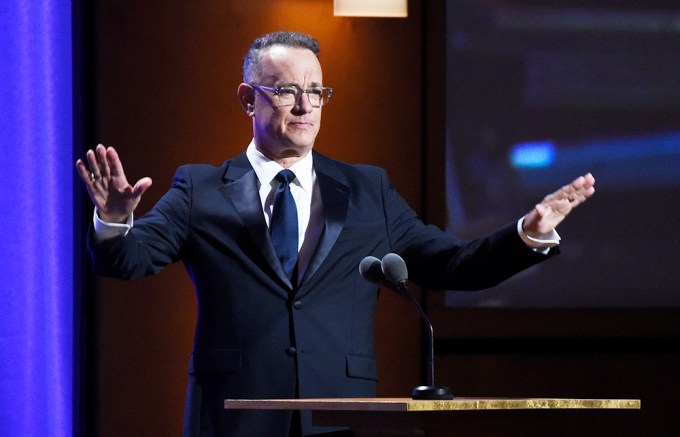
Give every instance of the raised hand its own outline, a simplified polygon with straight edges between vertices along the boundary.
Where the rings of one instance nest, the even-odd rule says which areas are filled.
[[[594,194],[595,190],[594,186],[595,180],[591,173],[577,178],[569,184],[564,186],[553,193],[548,195],[527,214],[523,223],[523,229],[526,234],[530,236],[538,236],[546,233],[552,230],[567,217],[573,209],[584,202]]]
[[[133,187],[129,184],[125,176],[122,165],[117,152],[113,147],[106,147],[100,144],[93,150],[87,150],[86,155],[87,165],[79,158],[76,163],[77,170],[86,187],[90,197],[97,209],[101,220],[111,223],[124,223],[138,205],[142,195],[152,184],[152,180],[147,177],[142,178]]]

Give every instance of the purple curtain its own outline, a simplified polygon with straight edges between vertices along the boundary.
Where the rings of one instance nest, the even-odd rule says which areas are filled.
[[[71,0],[3,0],[0,4],[0,242],[0,412],[0,436],[69,436],[73,434],[74,326],[74,209],[72,36]]]

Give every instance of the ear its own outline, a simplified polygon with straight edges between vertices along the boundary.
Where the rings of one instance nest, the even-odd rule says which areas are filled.
[[[240,103],[243,109],[247,115],[252,117],[254,114],[254,104],[255,96],[254,89],[249,85],[245,83],[241,83],[237,89],[237,95]]]

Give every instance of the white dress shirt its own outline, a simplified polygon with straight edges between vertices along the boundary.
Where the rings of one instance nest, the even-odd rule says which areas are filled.
[[[290,185],[291,193],[296,203],[298,220],[298,279],[302,279],[312,254],[320,237],[323,227],[322,201],[316,180],[316,175],[313,165],[313,156],[311,152],[289,168],[294,173],[296,177]],[[274,193],[278,184],[274,177],[284,168],[264,155],[255,146],[254,141],[251,142],[246,151],[246,155],[256,174],[259,182],[258,190],[265,219],[269,227],[271,218]]]

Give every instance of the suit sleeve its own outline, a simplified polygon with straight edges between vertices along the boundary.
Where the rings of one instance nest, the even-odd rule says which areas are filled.
[[[128,234],[100,242],[96,242],[93,236],[93,229],[89,229],[87,241],[93,268],[98,275],[113,277],[121,279],[132,279],[157,273],[165,266],[179,260],[188,229],[191,211],[191,173],[187,167],[180,167],[175,174],[171,188],[148,213],[136,221]]]
[[[522,241],[516,230],[516,222],[511,223],[488,235],[472,240],[465,241],[434,226],[424,224],[414,211],[396,191],[389,182],[384,172],[381,177],[382,192],[391,249],[403,257],[407,264],[410,279],[419,284],[432,289],[477,290],[494,286],[527,268],[545,260],[558,253],[558,248],[554,248],[546,255],[534,251]]]

